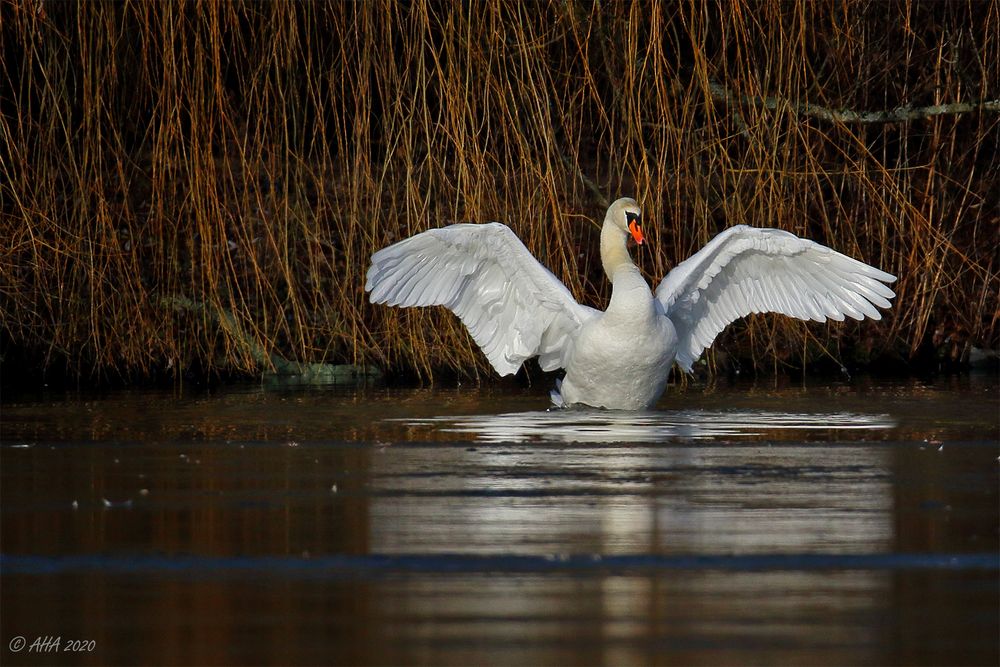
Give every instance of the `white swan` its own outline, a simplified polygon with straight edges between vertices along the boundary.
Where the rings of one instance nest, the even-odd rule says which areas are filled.
[[[729,323],[752,312],[774,312],[814,321],[882,318],[875,307],[888,308],[895,293],[883,284],[895,281],[892,275],[782,230],[735,226],[719,234],[707,246],[674,268],[658,286],[654,295],[627,253],[627,236],[642,244],[641,210],[632,198],[621,198],[608,207],[601,234],[601,260],[613,287],[610,303],[604,312],[577,303],[567,288],[533,256],[509,228],[499,223],[454,225],[426,231],[376,252],[366,278],[371,302],[399,306],[443,305],[458,315],[499,374],[514,374],[524,361],[536,355],[543,370],[565,369],[566,375],[551,396],[556,406],[578,404],[615,409],[644,409],[652,405],[662,396],[673,361],[686,371]]]

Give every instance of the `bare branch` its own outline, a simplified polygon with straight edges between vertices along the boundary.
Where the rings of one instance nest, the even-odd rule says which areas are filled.
[[[904,122],[941,115],[947,115],[977,111],[987,111],[1000,112],[1000,99],[973,103],[956,103],[913,108],[908,106],[898,107],[892,110],[866,111],[861,112],[848,109],[832,109],[807,103],[797,104],[771,97],[741,96],[734,95],[727,87],[715,82],[709,82],[709,88],[713,99],[730,105],[739,104],[747,104],[774,110],[782,108],[790,108],[799,114],[814,117],[831,122],[854,123],[879,123]]]

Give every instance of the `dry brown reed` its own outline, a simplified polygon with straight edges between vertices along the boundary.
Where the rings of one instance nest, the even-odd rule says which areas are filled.
[[[637,260],[652,281],[730,224],[776,226],[812,238],[899,275],[898,298],[883,324],[813,326],[762,315],[724,333],[709,360],[747,358],[765,370],[827,356],[850,363],[886,354],[913,355],[944,338],[997,347],[1000,114],[985,109],[896,122],[858,122],[808,109],[872,111],[1000,98],[1000,7],[997,2],[697,1],[678,3],[470,3],[375,0],[356,3],[3,3],[0,180],[0,310],[4,355],[23,354],[42,367],[58,363],[74,375],[142,377],[185,370],[259,372],[271,353],[303,361],[365,363],[412,369],[425,376],[445,367],[476,375],[486,364],[457,319],[440,310],[401,311],[368,305],[361,286],[372,251],[423,229],[459,221],[505,221],[583,302],[601,306],[609,293],[597,256],[596,228],[606,200],[633,194],[645,207],[651,242]]]

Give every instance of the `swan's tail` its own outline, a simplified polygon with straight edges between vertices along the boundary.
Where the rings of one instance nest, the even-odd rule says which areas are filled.
[[[564,400],[561,394],[561,389],[563,381],[562,379],[556,379],[556,388],[550,391],[550,398],[554,408],[562,408],[566,407]]]

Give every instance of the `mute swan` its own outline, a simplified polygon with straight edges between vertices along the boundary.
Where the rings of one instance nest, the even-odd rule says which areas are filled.
[[[536,355],[543,370],[565,369],[565,376],[551,395],[556,406],[580,405],[631,410],[650,408],[662,395],[674,360],[686,372],[728,324],[752,312],[775,312],[814,321],[881,318],[875,307],[888,308],[895,293],[885,286],[896,277],[818,244],[778,229],[762,229],[739,225],[723,231],[692,257],[675,266],[652,293],[626,249],[629,236],[642,245],[641,209],[635,200],[623,197],[609,207],[602,227],[600,250],[603,267],[613,286],[610,303],[604,312],[577,303],[567,288],[533,256],[511,230],[501,223],[459,224],[425,231],[374,253],[365,288],[372,302],[398,306],[444,305],[459,316],[498,374],[514,374],[524,361]]]

